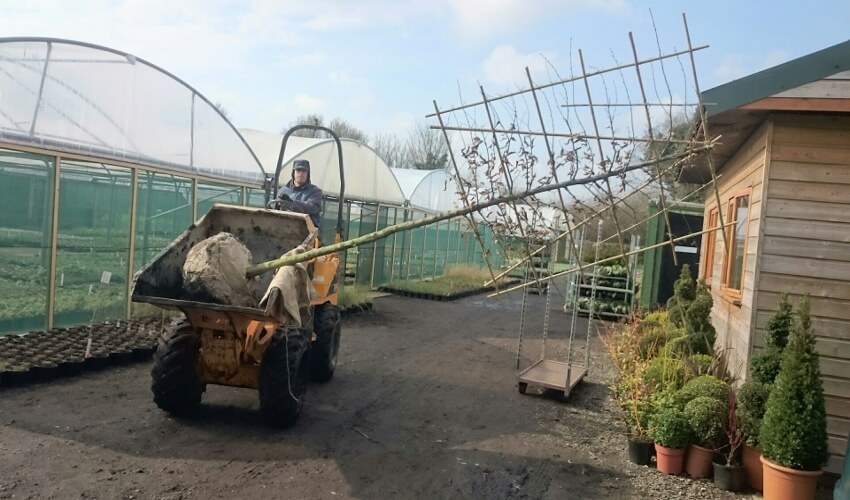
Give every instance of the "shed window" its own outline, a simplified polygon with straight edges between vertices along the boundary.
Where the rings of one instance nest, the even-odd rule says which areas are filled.
[[[729,219],[731,224],[728,229],[728,242],[730,248],[727,254],[724,281],[725,288],[734,295],[739,295],[743,287],[743,279],[745,264],[747,239],[749,224],[749,206],[750,192],[748,191],[729,199]]]
[[[715,249],[717,230],[712,230],[706,233],[706,245],[704,255],[704,260],[702,266],[702,278],[708,283],[710,283],[713,273],[713,266],[715,254]],[[718,223],[718,213],[717,208],[713,208],[709,211],[707,229],[711,229],[716,227]]]

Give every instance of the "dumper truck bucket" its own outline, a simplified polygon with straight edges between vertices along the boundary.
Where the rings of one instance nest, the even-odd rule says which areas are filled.
[[[198,308],[245,313],[254,316],[265,316],[264,310],[257,308],[211,303],[208,298],[193,295],[185,289],[183,281],[183,268],[188,252],[192,247],[205,239],[222,232],[230,233],[242,242],[251,253],[254,264],[278,258],[285,253],[303,243],[315,228],[308,215],[304,214],[258,208],[215,204],[207,213],[180,235],[165,249],[135,275],[131,297],[134,302],[147,303],[174,309]],[[257,289],[266,290],[274,274],[270,272],[258,277]]]

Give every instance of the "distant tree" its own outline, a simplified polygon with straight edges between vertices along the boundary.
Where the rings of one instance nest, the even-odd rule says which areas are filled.
[[[355,140],[361,142],[366,143],[368,139],[367,134],[352,124],[340,118],[334,118],[327,127],[332,130],[341,138],[346,138]]]
[[[408,145],[412,159],[412,165],[406,168],[413,168],[423,170],[445,169],[448,165],[448,147],[441,132],[428,127],[427,123],[421,122],[417,122],[409,136]]]
[[[389,167],[396,168],[411,168],[413,162],[408,142],[404,141],[394,134],[379,134],[369,141],[370,145]]]
[[[689,144],[674,141],[686,141],[690,139],[694,129],[696,117],[689,117],[683,114],[670,117],[649,134],[651,141],[644,144],[640,161],[648,162],[658,158],[674,155],[681,153]],[[679,169],[673,169],[661,175],[661,182],[664,190],[669,198],[678,199],[696,190],[700,186],[678,183]],[[669,162],[658,163],[658,167],[662,172],[670,166]],[[656,167],[646,167],[646,172],[650,175],[655,177]],[[701,198],[689,200],[699,202]]]
[[[319,114],[306,114],[304,115],[300,115],[290,122],[288,126],[281,130],[281,133],[285,133],[290,129],[298,125],[302,125],[325,126],[325,124],[323,116]],[[293,135],[295,136],[313,138],[320,138],[327,137],[325,133],[321,131],[312,129],[302,129],[297,131]]]
[[[330,129],[336,133],[340,138],[347,138],[363,142],[367,142],[367,135],[361,130],[352,124],[340,118],[334,118],[331,122],[326,124],[323,116],[319,114],[298,115],[282,132],[283,133],[297,125],[307,125],[322,126]],[[324,131],[311,129],[302,129],[295,132],[293,135],[301,137],[316,138],[330,138],[331,136]]]

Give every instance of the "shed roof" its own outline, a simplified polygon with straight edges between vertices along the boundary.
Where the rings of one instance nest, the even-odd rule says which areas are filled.
[[[708,121],[708,134],[722,137],[710,154],[716,169],[720,169],[771,113],[776,111],[797,112],[830,112],[845,113],[850,112],[850,40],[758,72],[700,93]],[[710,180],[708,154],[703,154],[691,165],[683,169],[680,179],[685,182],[705,183]]]

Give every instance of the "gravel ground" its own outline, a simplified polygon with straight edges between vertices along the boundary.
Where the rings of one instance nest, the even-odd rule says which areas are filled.
[[[623,427],[606,388],[615,376],[594,331],[590,341],[590,371],[566,402],[529,388],[529,395],[518,394],[516,366],[521,294],[516,293],[498,301],[477,296],[450,303],[389,296],[375,299],[373,312],[345,319],[340,365],[331,383],[309,385],[303,416],[291,430],[270,430],[258,416],[257,391],[209,386],[200,415],[193,419],[175,419],[161,411],[151,402],[149,361],[0,392],[0,499],[95,498],[209,499],[214,498],[542,498],[546,499],[651,498],[718,499],[753,497],[751,493],[733,494],[717,490],[711,481],[661,475],[653,467],[628,463]],[[545,297],[531,295],[524,318],[523,368],[540,356]],[[547,357],[565,360],[570,318],[560,308],[563,299],[553,290]],[[574,360],[583,362],[587,321],[579,319],[574,340]],[[832,498],[825,488],[818,498]]]

